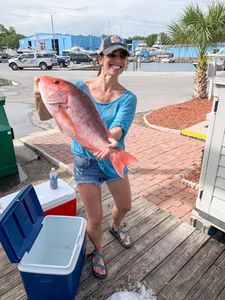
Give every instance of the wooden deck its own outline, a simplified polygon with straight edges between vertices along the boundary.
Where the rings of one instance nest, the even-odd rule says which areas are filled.
[[[98,300],[105,299],[115,292],[121,290],[137,287],[138,283],[144,284],[146,288],[153,290],[158,299],[166,299],[177,300],[181,299],[200,300],[211,300],[216,299],[221,300],[225,300],[225,246],[206,235],[200,232],[191,226],[182,222],[156,206],[139,197],[133,197],[133,209],[126,218],[127,228],[134,242],[134,246],[127,250],[120,246],[118,242],[109,234],[107,228],[110,223],[110,213],[113,202],[111,197],[107,189],[103,188],[103,203],[105,216],[103,225],[104,229],[104,251],[109,275],[107,279],[103,281],[97,280],[91,275],[90,262],[86,261],[82,274],[78,293],[76,299],[94,299]],[[27,299],[22,285],[17,267],[10,264],[1,247],[0,252],[0,300],[22,300]],[[79,214],[83,215],[83,208],[79,202],[78,209]],[[92,248],[88,240],[87,247],[87,253],[91,252]]]

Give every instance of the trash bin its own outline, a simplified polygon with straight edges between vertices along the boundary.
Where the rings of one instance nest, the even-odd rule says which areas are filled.
[[[13,131],[8,122],[8,120],[4,109],[5,101],[5,97],[0,97],[0,150],[0,177],[4,177],[3,176],[17,173],[18,171],[13,143],[13,137],[14,139]]]

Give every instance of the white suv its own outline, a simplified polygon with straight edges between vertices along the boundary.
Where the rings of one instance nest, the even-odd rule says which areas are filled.
[[[13,70],[21,70],[24,68],[34,67],[38,67],[42,70],[52,69],[53,65],[57,65],[57,58],[55,54],[34,52],[36,53],[25,53],[16,58],[12,58],[8,60],[8,64],[12,69]]]

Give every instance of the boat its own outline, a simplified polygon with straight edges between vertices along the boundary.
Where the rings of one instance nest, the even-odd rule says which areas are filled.
[[[140,43],[139,43],[135,50],[134,54],[137,56],[138,56],[143,52],[149,52],[150,47],[146,44],[148,43],[142,42]]]
[[[63,56],[66,55],[83,53],[91,56],[95,56],[96,54],[96,57],[98,53],[97,51],[89,50],[86,49],[82,47],[75,45],[75,46],[69,49],[62,50],[62,54]]]
[[[166,55],[167,53],[167,56],[171,57],[172,54],[166,52],[165,46],[162,44],[161,33],[159,33],[155,42],[152,47],[149,47],[145,42],[139,43],[137,49],[136,47],[135,52],[134,54],[142,57],[144,54],[145,58],[148,56],[148,58],[154,58],[152,57],[159,58],[160,55]]]
[[[219,50],[212,54],[208,54],[209,62],[215,62],[216,66],[217,66],[217,70],[225,70],[225,48],[220,48]]]
[[[160,61],[162,63],[174,63],[175,62],[173,58],[171,57],[163,57],[165,58],[161,58]]]

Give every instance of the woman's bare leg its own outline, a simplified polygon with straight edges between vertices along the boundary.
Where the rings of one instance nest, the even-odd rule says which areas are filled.
[[[112,210],[112,225],[115,229],[120,227],[121,225],[122,220],[127,213],[127,212],[131,210],[132,206],[131,201],[131,191],[128,176],[124,176],[126,177],[121,179],[110,182],[107,183],[109,189],[114,199],[115,203],[115,204]],[[126,244],[130,244],[130,240],[129,239]],[[121,238],[123,239],[124,237],[122,233],[121,234]]]
[[[96,250],[102,252],[102,227],[103,215],[101,199],[101,188],[95,184],[78,184],[77,187],[84,205],[87,219],[87,231],[88,235]],[[105,272],[105,271],[97,267],[94,267],[96,272],[104,276]],[[102,258],[99,262],[100,264],[104,264]]]

